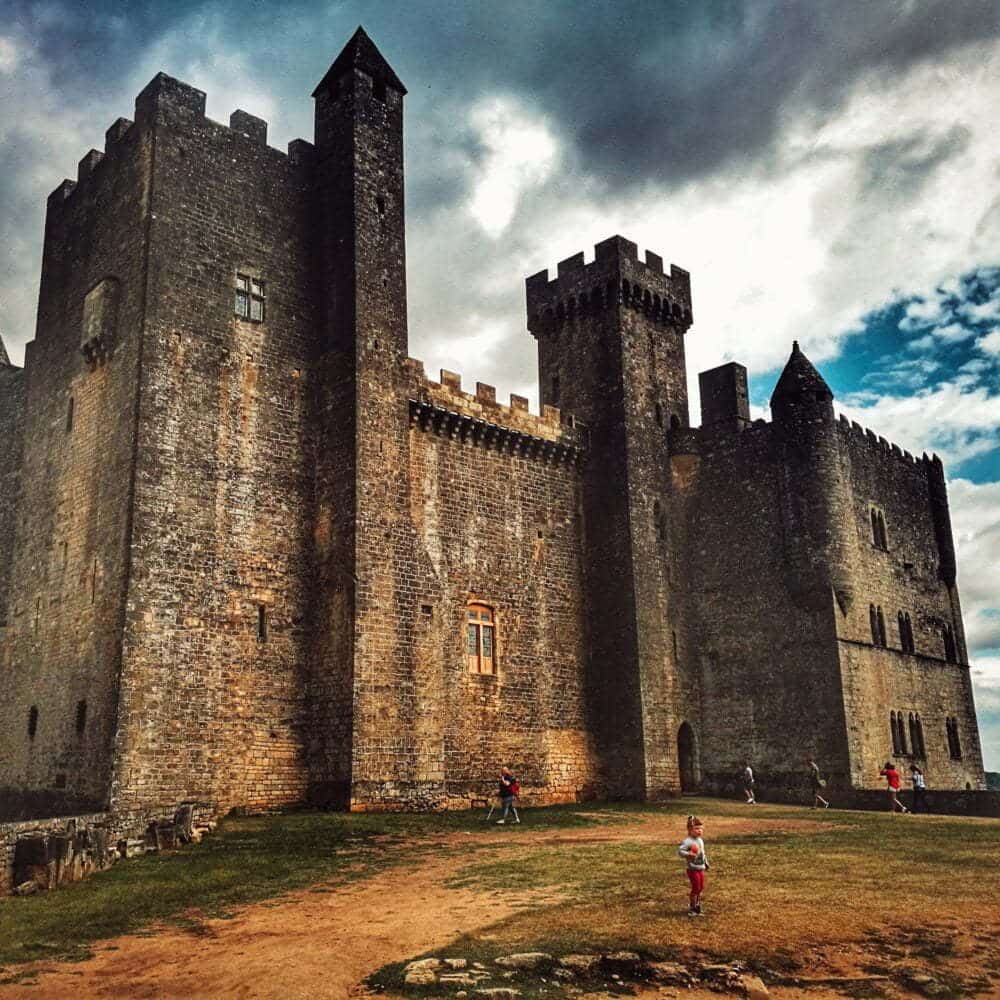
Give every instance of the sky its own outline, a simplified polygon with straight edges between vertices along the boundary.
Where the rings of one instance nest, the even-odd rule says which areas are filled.
[[[687,338],[693,423],[698,421],[697,372],[733,359],[749,366],[754,416],[762,416],[793,337],[827,377],[840,411],[915,454],[937,452],[946,464],[972,673],[987,768],[1000,771],[1000,151],[995,141],[1000,103],[1000,5],[990,0],[839,0],[837,4],[719,0],[484,2],[232,2],[8,1],[0,30],[0,329],[15,364],[33,334],[45,200],[118,117],[131,117],[135,94],[160,70],[206,91],[208,116],[224,123],[237,106],[267,120],[271,145],[312,137],[312,90],[359,23],[363,25],[406,85],[406,167],[410,351],[432,373],[442,367],[537,402],[535,348],[525,329],[523,278],[618,232],[692,272],[695,322]]]

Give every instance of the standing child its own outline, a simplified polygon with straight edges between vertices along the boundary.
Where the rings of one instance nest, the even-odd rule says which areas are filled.
[[[703,839],[704,826],[701,820],[692,814],[687,819],[687,836],[679,846],[678,853],[686,862],[690,891],[688,917],[702,916],[701,899],[705,882],[705,873],[709,866]]]
[[[742,777],[743,787],[747,804],[755,804],[755,797],[754,792],[755,780],[753,771],[748,761],[745,761]]]

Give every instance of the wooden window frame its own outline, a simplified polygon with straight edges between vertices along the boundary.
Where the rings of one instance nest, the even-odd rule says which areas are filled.
[[[493,607],[481,602],[471,602],[467,603],[464,621],[464,637],[467,672],[479,676],[498,676],[497,626],[496,617]]]
[[[262,280],[241,272],[237,272],[235,277],[234,300],[234,314],[242,321],[254,323],[263,323],[266,318],[266,285]]]

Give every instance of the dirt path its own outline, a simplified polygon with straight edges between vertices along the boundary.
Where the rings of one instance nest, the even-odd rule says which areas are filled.
[[[28,968],[38,975],[34,982],[0,987],[0,998],[151,998],[344,998],[368,996],[361,984],[365,977],[384,965],[432,950],[442,950],[460,935],[483,929],[521,908],[552,900],[551,891],[500,894],[445,887],[445,882],[470,856],[459,848],[469,843],[467,835],[452,835],[440,841],[457,849],[344,886],[321,886],[244,908],[231,919],[205,921],[197,933],[168,926],[148,935],[134,935],[96,944],[93,957],[80,963],[36,963]],[[676,818],[636,817],[626,823],[575,830],[486,832],[492,856],[526,848],[578,843],[676,840]],[[714,823],[715,831],[727,833],[826,826],[814,820],[747,820],[720,818]],[[773,995],[789,999],[799,992],[778,990]],[[680,991],[692,1000],[702,991]],[[809,991],[818,1000],[825,991]]]

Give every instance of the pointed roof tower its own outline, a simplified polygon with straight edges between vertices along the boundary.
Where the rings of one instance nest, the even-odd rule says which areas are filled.
[[[10,360],[10,359],[4,344],[2,334],[0,334],[0,368],[10,367],[14,367]]]
[[[405,95],[407,90],[363,28],[359,26],[354,34],[334,61],[312,94],[314,98],[351,69],[360,69],[376,80],[380,81]]]
[[[818,371],[801,351],[797,341],[793,341],[792,351],[772,394],[771,403],[773,410],[775,402],[790,401],[802,398],[808,394],[814,399],[825,397],[824,401],[833,401],[833,392]]]

